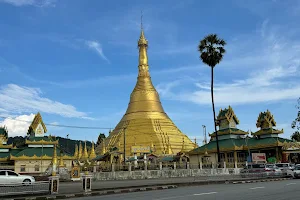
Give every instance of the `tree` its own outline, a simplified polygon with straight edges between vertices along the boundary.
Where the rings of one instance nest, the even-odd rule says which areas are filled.
[[[297,110],[297,115],[294,121],[292,122],[291,126],[294,130],[295,129],[297,130],[292,134],[291,139],[295,140],[296,141],[300,142],[300,97],[297,102],[296,108]]]
[[[218,38],[217,34],[211,34],[206,36],[203,40],[201,40],[199,45],[198,46],[198,50],[200,53],[200,58],[202,62],[209,66],[211,69],[211,93],[212,107],[213,113],[214,125],[216,137],[217,150],[218,160],[218,164],[220,161],[220,155],[219,144],[217,128],[217,124],[215,112],[214,97],[214,91],[213,93],[214,85],[214,67],[221,62],[222,59],[225,52],[225,48],[223,47],[227,44],[226,43],[223,39]]]
[[[99,146],[106,137],[104,133],[100,133],[97,140],[96,145],[97,146]]]

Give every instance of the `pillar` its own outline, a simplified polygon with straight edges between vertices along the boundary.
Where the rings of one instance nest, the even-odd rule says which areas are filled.
[[[129,162],[128,167],[128,171],[131,172],[132,166],[131,162]]]
[[[202,171],[202,163],[203,165],[202,160],[202,156],[198,156],[200,157],[199,164],[200,162],[200,168]]]
[[[228,157],[227,152],[224,152],[224,168],[226,168],[226,164],[228,161]]]
[[[162,170],[162,162],[159,162],[159,170]]]
[[[136,169],[138,165],[137,160],[137,155],[138,154],[134,153],[134,166]]]
[[[238,168],[237,163],[238,163],[237,154],[237,153],[238,152],[234,151],[234,167],[237,168]]]
[[[49,179],[49,190],[50,194],[58,194],[59,186],[59,176],[55,176],[57,175],[53,176],[50,176]]]
[[[190,164],[191,163],[187,162],[187,169],[190,169]]]
[[[92,186],[92,175],[91,175],[87,173],[87,174],[82,175],[82,187],[84,192],[90,192],[92,189],[91,190]]]
[[[172,163],[174,164],[174,170],[176,170],[176,162]]]

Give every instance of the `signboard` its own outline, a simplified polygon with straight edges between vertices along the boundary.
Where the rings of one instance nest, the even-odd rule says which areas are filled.
[[[252,162],[265,162],[266,160],[266,154],[264,153],[252,153]]]
[[[131,152],[134,153],[150,153],[151,151],[151,150],[150,146],[132,146],[131,148]]]

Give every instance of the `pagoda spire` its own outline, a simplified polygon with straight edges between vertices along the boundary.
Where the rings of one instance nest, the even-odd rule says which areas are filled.
[[[74,157],[77,158],[78,158],[78,146],[79,145],[75,144],[75,148]]]
[[[83,153],[82,158],[83,159],[85,160],[88,159],[88,154],[87,150],[86,141],[85,141]]]
[[[92,145],[89,157],[90,161],[91,160],[95,158],[96,158],[95,147],[94,146],[94,142],[92,142]]]
[[[103,139],[102,144],[102,148],[100,154],[100,155],[104,155],[106,153],[105,140],[106,139]]]
[[[148,60],[147,50],[148,46],[148,42],[146,38],[145,37],[143,26],[142,17],[143,17],[141,14],[141,30],[140,37],[138,41],[139,55],[139,64],[138,69],[139,67],[139,72],[138,76],[141,77],[150,77],[149,71]]]
[[[80,141],[79,145],[78,154],[78,159],[79,161],[82,157],[82,145]]]

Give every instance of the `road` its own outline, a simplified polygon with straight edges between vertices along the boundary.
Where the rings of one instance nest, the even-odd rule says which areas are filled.
[[[98,181],[92,182],[92,188],[95,189],[110,189],[122,187],[131,187],[149,185],[171,184],[180,183],[188,183],[193,182],[195,181],[195,177],[183,177],[181,178],[176,178],[156,179],[152,179],[132,180],[126,180],[106,181]],[[71,194],[75,192],[73,191],[78,191],[78,192],[82,191],[82,187],[81,182],[60,182],[59,194]],[[202,181],[216,179],[220,179],[220,177],[217,177],[213,178],[202,176],[204,177],[196,177],[196,181]]]
[[[94,200],[98,199],[105,200],[133,200],[185,200],[194,200],[198,199],[205,200],[251,200],[255,199],[264,200],[282,200],[299,199],[300,195],[300,191],[299,188],[300,184],[300,180],[294,180],[281,181],[267,182],[256,183],[238,184],[230,184],[208,185],[188,187],[180,187],[176,189],[163,190],[149,191],[145,192],[127,193],[113,195],[101,196],[79,198],[85,200]]]

